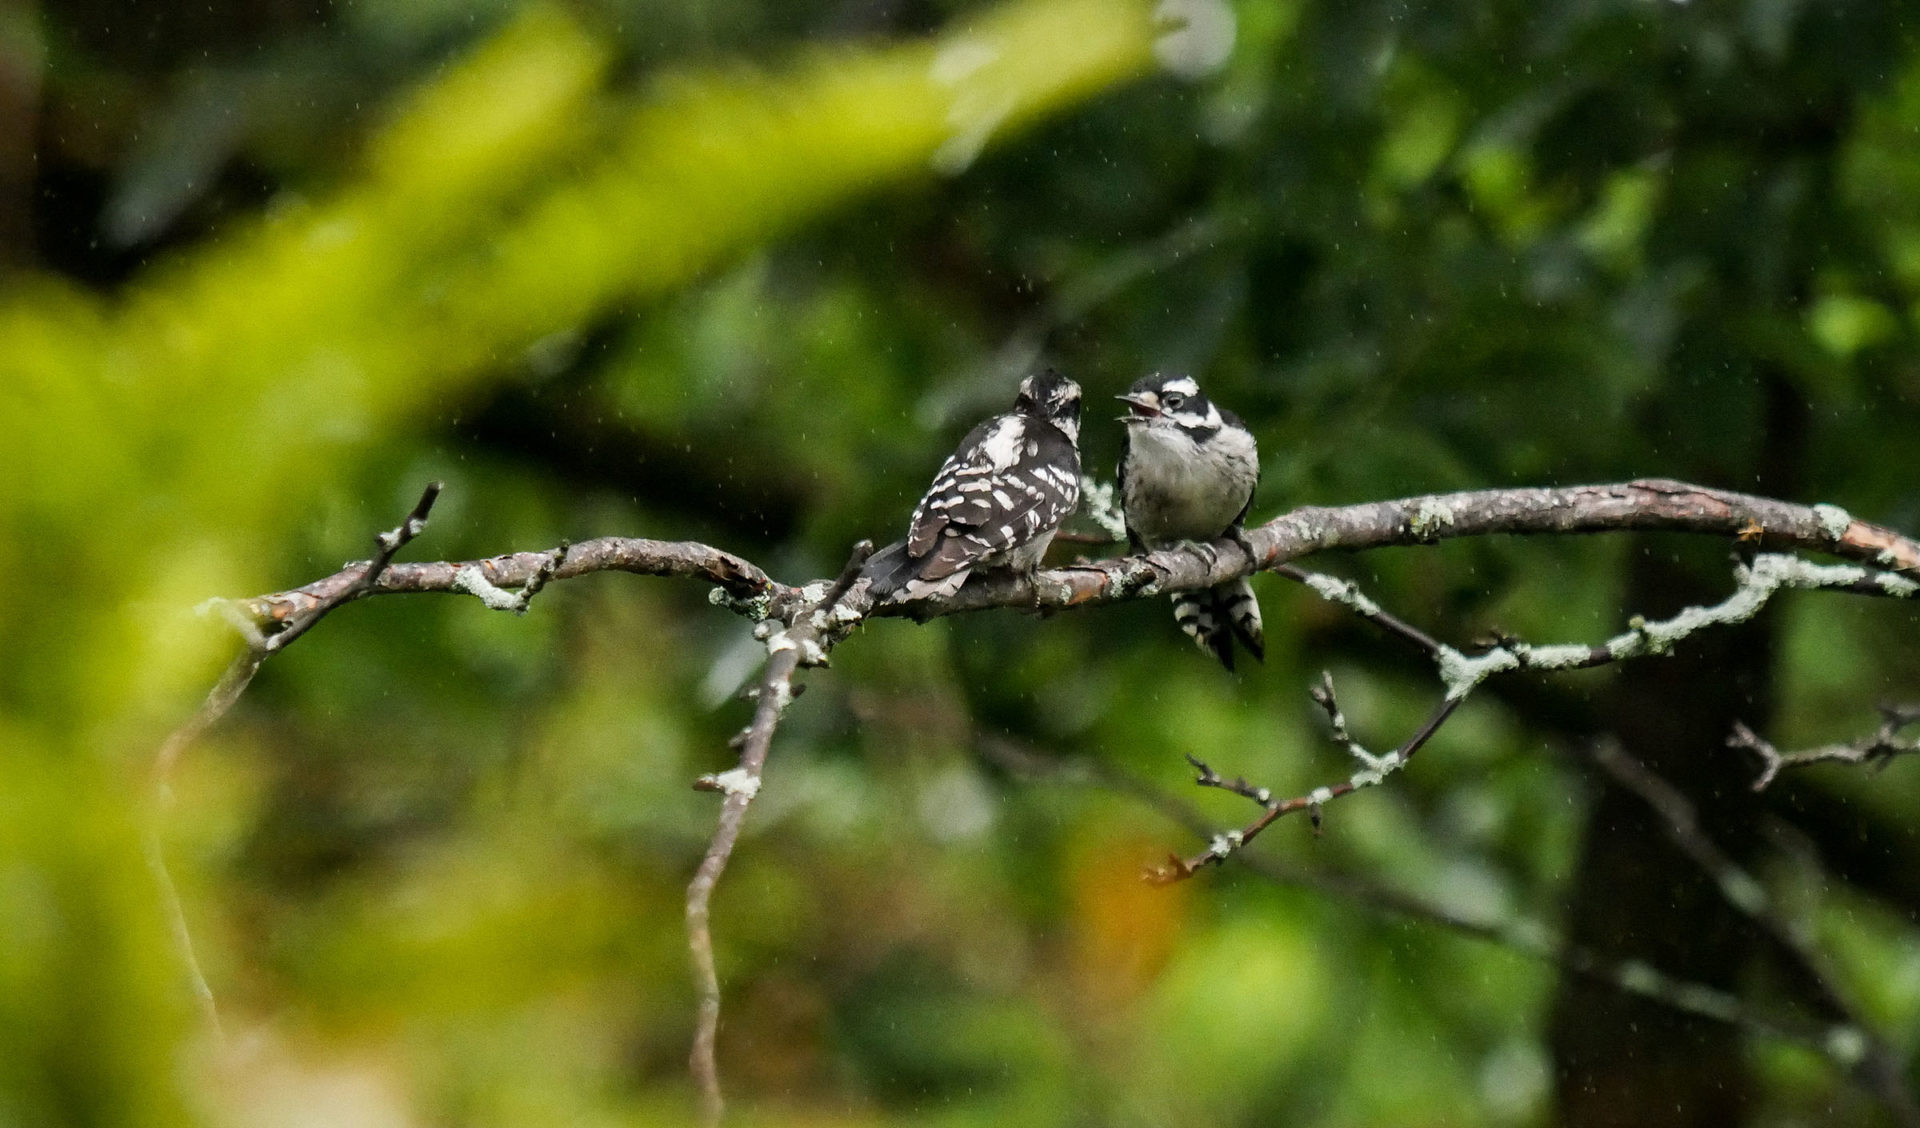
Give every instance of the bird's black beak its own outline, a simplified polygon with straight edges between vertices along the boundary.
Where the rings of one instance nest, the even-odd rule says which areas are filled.
[[[1143,422],[1159,417],[1162,413],[1157,395],[1151,392],[1121,394],[1116,398],[1128,404],[1130,413],[1117,418],[1123,422]]]

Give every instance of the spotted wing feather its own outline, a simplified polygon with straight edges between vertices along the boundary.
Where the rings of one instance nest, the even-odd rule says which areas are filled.
[[[1016,416],[1001,416],[976,427],[945,464],[915,511],[908,538],[908,553],[919,560],[918,578],[938,581],[983,561],[1000,561],[1028,543],[1054,530],[1078,502],[1077,451],[1057,429]]]

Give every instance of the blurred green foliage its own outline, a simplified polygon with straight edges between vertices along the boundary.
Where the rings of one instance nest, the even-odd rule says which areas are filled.
[[[297,585],[361,556],[434,476],[450,489],[413,554],[456,559],[612,532],[707,539],[798,581],[831,572],[857,537],[891,537],[943,453],[1035,363],[1058,362],[1099,402],[1150,369],[1186,368],[1258,429],[1266,462],[1258,512],[1456,488],[1669,475],[1814,501],[1915,530],[1916,287],[1920,287],[1920,63],[1908,6],[1759,0],[1185,5],[1186,29],[1134,1],[483,4],[345,0],[326,6],[76,1],[5,9],[0,115],[30,139],[27,174],[0,179],[23,223],[0,226],[0,545],[13,565],[0,631],[0,1124],[679,1124],[693,1011],[679,913],[715,808],[686,781],[722,765],[758,646],[690,586],[608,575],[555,586],[518,620],[462,600],[386,598],[346,608],[278,658],[174,778],[165,843],[228,1033],[223,1047],[201,1033],[138,841],[150,755],[213,680],[233,643],[200,601]],[[1555,1117],[1554,972],[1507,951],[1233,869],[1169,890],[1137,881],[1184,833],[1129,798],[1012,777],[979,751],[987,739],[1101,762],[1184,792],[1187,753],[1290,793],[1345,775],[1303,691],[1329,667],[1363,740],[1389,744],[1425,715],[1433,680],[1343,616],[1276,582],[1261,588],[1273,637],[1266,666],[1228,678],[1181,640],[1162,601],[1040,620],[1010,614],[864,627],[791,714],[714,913],[726,1002],[720,1061],[743,1123],[1532,1125]],[[1596,787],[1563,755],[1635,704],[1605,671],[1473,702],[1396,785],[1332,807],[1324,837],[1283,825],[1262,844],[1273,857],[1414,892],[1475,920],[1577,918]],[[1812,773],[1774,807],[1814,845],[1761,867],[1814,921],[1868,1013],[1907,1045],[1920,1017],[1914,793],[1904,763],[1877,780],[1839,768]],[[1600,639],[1635,610],[1649,559],[1723,584],[1726,545],[1594,540],[1462,543],[1326,563],[1444,638]],[[1775,618],[1745,708],[1785,744],[1853,735],[1920,676],[1910,608],[1807,596]],[[1804,1051],[1753,1039],[1726,1071],[1757,1123],[1873,1123],[1874,1104]],[[1683,749],[1740,792],[1747,767],[1712,745]],[[1119,439],[1092,411],[1086,465],[1104,475]],[[1793,989],[1755,972],[1740,989],[1791,1010]],[[1223,823],[1247,813],[1221,796],[1195,795]]]

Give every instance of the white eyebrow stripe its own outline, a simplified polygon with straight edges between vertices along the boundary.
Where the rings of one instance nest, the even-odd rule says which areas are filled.
[[[1168,381],[1162,385],[1162,392],[1174,392],[1186,395],[1199,395],[1199,389],[1197,383],[1189,377],[1180,377]]]

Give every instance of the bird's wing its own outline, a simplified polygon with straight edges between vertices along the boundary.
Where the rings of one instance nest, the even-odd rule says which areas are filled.
[[[1052,425],[1019,415],[1003,415],[977,426],[945,464],[915,511],[906,546],[922,579],[934,580],[949,576],[985,557],[1002,555],[1056,528],[1078,503],[1078,454],[1072,442]]]

